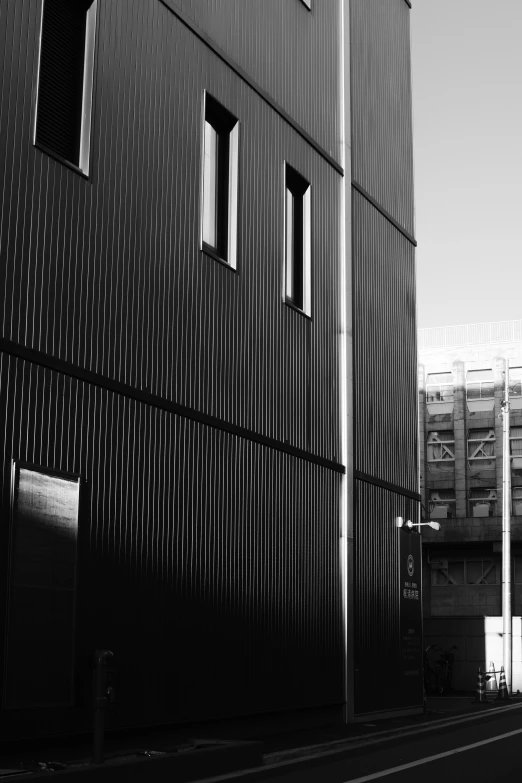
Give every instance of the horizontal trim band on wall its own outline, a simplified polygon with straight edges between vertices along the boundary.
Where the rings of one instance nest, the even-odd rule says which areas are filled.
[[[346,469],[342,464],[268,436],[204,413],[165,398],[114,380],[95,372],[78,367],[69,362],[50,356],[40,351],[0,338],[0,351],[44,367],[76,379],[143,403],[192,420],[284,453],[325,468],[340,474],[346,474]]]
[[[389,491],[412,499],[420,503],[421,501],[421,495],[418,493],[390,482],[385,481],[358,470],[353,470],[354,479],[378,486]]]
[[[208,36],[171,0],[158,0],[169,10],[224,62],[246,83],[286,122],[328,163],[340,174],[344,176],[344,170],[342,166],[295,121],[289,114],[228,55]]]
[[[352,180],[352,187],[369,202],[407,239],[417,248],[417,242],[414,237],[397,222],[374,198],[354,180]]]

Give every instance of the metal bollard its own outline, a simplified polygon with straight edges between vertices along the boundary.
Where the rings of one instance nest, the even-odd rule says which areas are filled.
[[[114,699],[114,692],[112,688],[107,686],[107,660],[113,657],[112,651],[103,649],[101,650],[96,650],[94,655],[93,676],[93,761],[97,764],[103,763],[104,759],[104,742],[105,712]]]

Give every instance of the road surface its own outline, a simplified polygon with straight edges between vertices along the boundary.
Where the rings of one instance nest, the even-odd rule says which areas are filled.
[[[522,780],[522,706],[509,712],[485,717],[443,728],[434,728],[423,734],[401,737],[335,754],[300,762],[296,765],[276,766],[247,775],[240,774],[226,779],[238,783],[261,783],[266,780],[281,783],[364,783],[375,780],[385,783],[461,783],[468,781],[475,783]]]

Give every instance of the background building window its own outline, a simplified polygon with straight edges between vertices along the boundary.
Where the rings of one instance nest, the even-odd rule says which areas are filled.
[[[438,562],[433,564],[431,573],[433,586],[461,585],[465,583],[464,574],[464,560],[458,561],[446,561]]]
[[[79,495],[79,479],[56,474],[37,468],[18,466],[14,467],[14,493],[11,538],[5,693],[5,706],[9,708],[71,706],[73,702],[73,671]]]
[[[429,432],[427,436],[427,461],[429,470],[453,470],[455,461],[454,450],[454,433],[450,430],[438,431]]]
[[[431,566],[431,582],[433,586],[456,586],[465,584],[470,585],[493,585],[497,584],[498,569],[495,563],[490,560],[476,559],[460,560],[434,561]]]
[[[79,168],[83,173],[87,174],[89,165],[91,112],[96,14],[97,0],[45,0],[43,5],[35,141],[38,146]]]
[[[311,261],[310,184],[287,163],[285,169],[285,300],[310,316],[310,267]]]
[[[429,514],[431,518],[436,519],[455,518],[455,504],[456,502],[454,489],[437,489],[429,491]]]
[[[494,464],[495,456],[495,433],[494,429],[472,429],[468,431],[468,460],[471,467],[478,467],[482,468],[490,466]]]
[[[509,367],[509,396],[511,397],[518,398],[522,397],[522,367]]]
[[[517,487],[512,487],[512,514],[515,516],[522,516],[522,486]]]
[[[444,402],[454,402],[453,376],[451,372],[442,372],[440,373],[430,373],[427,375],[426,388],[426,401],[429,403]]]
[[[466,394],[468,400],[487,399],[494,398],[494,386],[493,371],[490,369],[481,369],[477,370],[468,370],[466,374]]]
[[[513,580],[515,584],[522,584],[522,556],[515,556],[513,559]]]
[[[510,453],[512,458],[511,463],[513,468],[517,469],[522,467],[522,427],[518,426],[510,427]]]
[[[465,564],[466,568],[466,580],[467,584],[474,585],[497,584],[496,565],[490,561],[480,559],[482,560],[467,560]]]
[[[497,493],[495,488],[471,488],[469,496],[470,516],[475,517],[488,517],[493,515],[494,511],[495,502],[497,498]]]
[[[239,124],[236,118],[206,92],[205,99],[204,140],[203,145],[203,189],[202,230],[202,246],[204,250],[235,269],[237,264],[237,208],[238,186],[238,134]]]

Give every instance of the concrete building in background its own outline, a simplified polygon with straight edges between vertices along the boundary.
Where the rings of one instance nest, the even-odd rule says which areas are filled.
[[[118,696],[107,721],[111,728],[268,716],[271,726],[356,719],[369,712],[422,709],[420,631],[411,634],[416,653],[404,652],[398,517],[418,519],[412,115],[408,0],[77,0],[5,0],[0,19],[0,405],[2,421],[0,560],[0,740],[89,732],[92,718],[91,665],[95,649],[112,650]]]
[[[501,406],[505,396],[505,370],[509,361],[512,544],[513,616],[522,615],[522,320],[419,330],[419,409],[421,485],[424,518],[437,520],[442,524],[439,532],[423,527],[425,644],[436,641],[446,647],[455,643],[459,648],[455,670],[457,687],[475,687],[477,665],[483,665],[486,659],[484,616],[498,616],[502,614],[501,573],[503,444]]]

